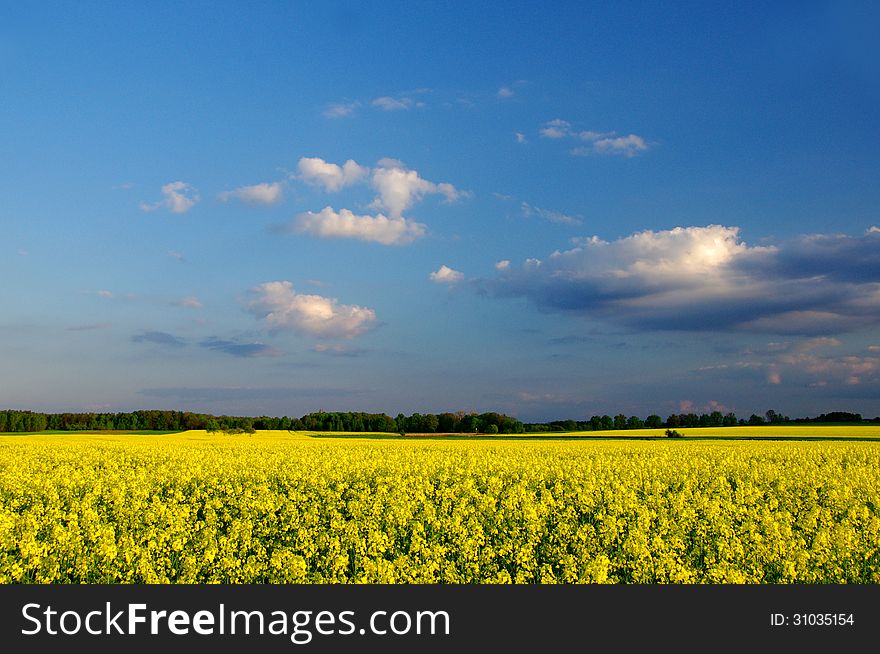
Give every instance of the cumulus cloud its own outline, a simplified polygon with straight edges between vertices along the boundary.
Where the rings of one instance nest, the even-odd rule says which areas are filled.
[[[539,129],[539,134],[545,138],[558,139],[564,138],[573,135],[572,127],[570,122],[560,119],[555,119],[547,122],[543,127]]]
[[[447,182],[436,183],[422,178],[417,171],[408,168],[398,159],[382,158],[373,169],[348,160],[342,166],[321,159],[304,157],[298,163],[297,179],[331,192],[362,182],[370,184],[377,194],[368,207],[377,211],[377,215],[358,215],[347,209],[336,211],[328,206],[318,213],[308,212],[301,214],[289,225],[276,228],[281,231],[308,233],[325,238],[355,238],[392,245],[409,243],[425,235],[426,226],[404,217],[403,213],[428,194],[442,195],[445,202],[453,202],[470,195]]]
[[[323,187],[327,192],[336,192],[347,186],[353,185],[365,178],[370,168],[359,165],[354,160],[348,160],[341,166],[326,161],[317,157],[302,157],[298,163],[298,173],[297,178],[311,185]]]
[[[431,182],[420,177],[417,171],[405,168],[401,162],[393,160],[384,159],[379,162],[379,167],[374,170],[372,176],[372,185],[379,195],[370,206],[386,210],[393,217],[400,217],[403,212],[427,194],[442,194],[447,202],[453,202],[463,197],[467,194],[455,188],[452,184]]]
[[[164,208],[173,213],[184,213],[190,210],[200,199],[198,192],[190,185],[181,181],[175,181],[162,186],[161,191],[164,199],[152,204],[141,202],[140,207],[143,211],[153,211],[162,208]]]
[[[97,295],[102,298],[108,299],[112,299],[115,295],[110,291],[105,289],[101,289],[101,290],[96,291],[96,296]]]
[[[727,373],[733,375],[748,371],[763,376],[764,380],[771,385],[793,384],[800,386],[823,386],[838,385],[855,386],[880,383],[880,356],[859,356],[838,352],[843,346],[839,339],[826,337],[816,337],[781,343],[768,343],[766,347],[746,351],[740,359],[732,364],[723,366]]]
[[[571,150],[571,154],[578,156],[599,155],[617,155],[627,157],[633,157],[649,149],[649,145],[645,138],[635,134],[620,136],[615,132],[601,132],[590,130],[576,130],[570,122],[560,119],[554,119],[544,124],[539,130],[539,134],[544,138],[557,139],[569,139],[586,143]]]
[[[496,270],[503,271],[510,269],[511,262],[508,260],[501,260],[496,262],[495,266]]]
[[[272,205],[277,203],[282,199],[283,191],[283,185],[279,182],[264,183],[248,186],[243,186],[231,191],[220,193],[218,197],[221,201],[225,202],[233,199],[242,201],[249,204],[258,205]]]
[[[365,333],[376,321],[376,315],[373,310],[355,305],[344,305],[334,299],[317,295],[297,293],[289,281],[275,281],[262,284],[253,290],[255,298],[248,307],[249,311],[273,330],[291,330],[301,334],[323,338],[351,338]]]
[[[641,232],[610,242],[594,237],[575,240],[573,249],[555,252],[542,260],[528,259],[522,266],[503,269],[488,285],[497,295],[527,297],[542,308],[598,317],[645,329],[748,331],[784,334],[830,335],[880,324],[880,234],[804,236],[775,246],[749,246],[740,239],[738,228],[712,225],[702,227],[677,227],[670,230]]]
[[[398,98],[387,96],[382,96],[373,100],[371,104],[376,107],[384,111],[394,111],[407,110],[413,107],[415,103],[412,99],[405,97]]]
[[[347,209],[342,209],[338,212],[328,206],[318,213],[306,212],[298,215],[292,227],[293,230],[324,238],[351,238],[380,243],[384,245],[401,245],[410,243],[426,234],[426,225],[401,217],[387,217],[381,213],[375,216],[365,215],[357,215]]]
[[[505,99],[513,97],[515,94],[513,90],[507,86],[503,86],[498,89],[497,93],[497,97],[501,99]]]
[[[515,139],[518,144],[523,144],[527,143],[526,135],[520,132],[515,132],[514,135]]]
[[[352,115],[359,105],[358,102],[343,103],[334,103],[327,106],[322,113],[324,117],[334,119],[343,118]]]
[[[630,134],[626,136],[617,137],[615,136],[594,139],[591,146],[574,148],[571,153],[578,156],[584,156],[592,154],[609,154],[620,155],[626,157],[633,157],[649,148],[646,142],[641,136]]]
[[[525,202],[521,202],[521,211],[525,217],[537,216],[550,222],[561,224],[578,225],[582,223],[582,219],[559,212],[543,208],[533,206]]]
[[[445,265],[441,265],[439,269],[429,275],[430,280],[436,283],[449,284],[455,284],[461,282],[464,278],[464,274]]]
[[[368,181],[378,194],[371,204],[371,208],[387,211],[394,218],[399,218],[405,210],[428,194],[438,194],[443,196],[446,202],[453,202],[469,195],[467,192],[461,191],[449,183],[435,183],[420,177],[417,171],[408,168],[400,160],[389,158],[381,158],[374,169],[358,164],[352,160],[348,160],[341,166],[316,157],[304,157],[299,160],[297,178],[309,184],[322,187],[330,193],[355,184]]]

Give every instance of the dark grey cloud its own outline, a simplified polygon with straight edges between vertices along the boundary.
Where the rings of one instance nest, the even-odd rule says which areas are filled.
[[[236,357],[247,358],[273,356],[279,356],[283,354],[281,351],[268,345],[257,342],[244,343],[210,337],[200,342],[199,345],[204,348],[214,351],[222,352]]]
[[[746,265],[764,274],[787,279],[815,279],[850,284],[877,283],[880,278],[880,232],[872,231],[857,237],[838,234],[825,234],[803,236],[788,243],[780,248],[776,256],[759,261],[746,262]]]
[[[860,236],[834,235],[805,236],[770,247],[751,247],[740,240],[737,228],[714,225],[654,232],[645,231],[610,243],[594,238],[577,240],[571,250],[554,252],[543,260],[529,259],[522,266],[505,269],[483,286],[497,297],[526,297],[541,309],[589,316],[615,322],[637,330],[734,331],[799,335],[830,335],[880,325],[880,231],[873,229]]]
[[[148,397],[162,399],[172,399],[187,402],[218,402],[248,400],[285,400],[303,398],[319,398],[337,396],[348,396],[361,394],[366,391],[356,389],[326,388],[311,387],[303,388],[275,387],[158,387],[139,390],[139,394]]]
[[[97,323],[75,325],[66,328],[66,331],[90,331],[103,329],[111,327],[111,323],[107,322]]]
[[[139,334],[132,336],[131,341],[135,343],[146,343],[171,347],[182,347],[186,346],[186,341],[178,337],[166,332],[156,331],[144,331]]]
[[[556,337],[548,339],[547,343],[550,345],[575,345],[593,342],[595,340],[593,337],[576,335],[568,335],[566,336]]]

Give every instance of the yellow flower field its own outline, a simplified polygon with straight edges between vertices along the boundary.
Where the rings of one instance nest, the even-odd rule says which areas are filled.
[[[596,441],[479,441],[324,439],[278,432],[233,436],[188,432],[171,436],[96,435],[0,436],[0,581],[7,583],[682,583],[879,583],[880,571],[880,442]]]

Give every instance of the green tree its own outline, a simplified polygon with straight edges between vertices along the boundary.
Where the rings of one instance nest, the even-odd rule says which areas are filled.
[[[637,416],[630,416],[626,422],[626,429],[641,429],[645,427],[645,423]]]

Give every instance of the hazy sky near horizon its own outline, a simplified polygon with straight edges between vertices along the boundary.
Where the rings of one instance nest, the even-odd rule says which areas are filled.
[[[838,409],[880,415],[880,12],[873,2],[679,3],[353,3],[0,3],[0,408],[112,411],[153,408],[296,416],[315,410],[417,411],[498,410],[527,420],[714,410],[809,415]]]

